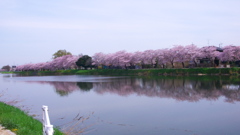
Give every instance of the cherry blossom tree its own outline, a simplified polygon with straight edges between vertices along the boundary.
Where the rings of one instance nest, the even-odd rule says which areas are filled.
[[[108,67],[113,67],[113,62],[114,64],[113,60],[114,56],[113,58],[114,54],[112,53],[108,53],[110,54],[106,54],[104,58],[104,65]]]
[[[65,55],[61,57],[58,57],[49,62],[45,62],[32,64],[33,63],[17,66],[16,71],[31,71],[48,70],[55,70],[64,69],[77,68],[76,64],[75,63],[79,57],[80,56],[69,55]]]
[[[104,53],[100,52],[99,53],[95,53],[92,57],[92,65],[99,66],[103,66],[105,63],[105,59],[106,55]]]
[[[228,64],[230,61],[234,62],[240,60],[240,48],[239,46],[227,45],[229,46],[225,46],[223,49],[223,53],[221,53],[220,58],[222,61],[226,61]]]
[[[68,55],[66,59],[66,62],[64,64],[64,68],[67,69],[76,69],[77,67],[76,62],[81,56]]]
[[[167,62],[167,61],[164,57],[164,50],[160,49],[156,50],[155,49],[156,61],[156,65],[160,65],[162,68],[165,68],[165,66]]]
[[[112,55],[113,57],[112,56],[112,61],[114,66],[122,68],[126,68],[130,66],[130,63],[132,54],[125,51],[119,51],[117,52]]]
[[[194,62],[196,68],[198,65],[197,59],[198,61],[198,59],[201,55],[199,49],[196,45],[193,44],[185,46],[186,54],[187,58],[185,58],[191,62]]]
[[[173,48],[169,49],[164,49],[163,51],[163,55],[164,59],[170,63],[173,69],[175,67],[174,64],[176,61],[178,50],[175,49],[177,48]]]
[[[134,52],[132,56],[132,64],[133,62],[135,66],[138,65],[140,66],[137,68],[143,68],[143,61],[142,56],[143,52],[137,51],[138,52]]]
[[[150,65],[151,68],[155,67],[157,59],[156,51],[154,50],[147,50],[143,52],[142,55],[142,60],[144,64]]]
[[[176,58],[175,60],[176,62],[180,62],[181,63],[183,68],[185,68],[185,62],[188,62],[189,60],[187,56],[187,51],[185,47],[181,45],[177,45],[175,46],[171,49],[175,50],[175,54]]]
[[[130,53],[130,57],[129,55],[130,59],[130,63],[129,61],[130,65],[130,68],[134,69],[132,68],[138,68],[138,69],[143,67],[140,67],[141,63],[141,57],[140,57],[142,53],[143,52],[136,51],[138,52]]]
[[[123,51],[119,51],[114,53],[113,52],[110,56],[112,57],[109,57],[110,62],[111,60],[111,65],[115,67],[119,67],[118,68],[123,66],[124,63],[123,62],[125,53],[127,52]]]
[[[215,59],[219,59],[220,53],[221,52],[217,51],[217,47],[213,46],[206,46],[208,47],[204,47],[200,48],[199,52],[200,50],[200,58],[209,60],[211,62],[211,66],[214,66],[214,61]]]

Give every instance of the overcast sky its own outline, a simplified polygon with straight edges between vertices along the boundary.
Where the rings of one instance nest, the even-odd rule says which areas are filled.
[[[53,53],[61,49],[65,49],[75,55],[81,54],[92,55],[98,52],[111,53],[122,50],[130,52],[141,51],[152,49],[170,48],[174,45],[185,45],[194,44],[200,47],[210,45],[218,45],[222,42],[222,46],[231,44],[235,45],[239,45],[240,37],[240,0],[0,0],[0,68],[5,65],[20,65],[30,63],[46,62],[51,60]]]

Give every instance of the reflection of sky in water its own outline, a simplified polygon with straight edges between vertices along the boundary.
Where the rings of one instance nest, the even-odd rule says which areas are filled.
[[[101,76],[102,75],[97,76],[79,75],[65,75],[63,76],[37,76],[21,77],[19,76],[11,78],[11,80],[24,81],[41,81],[58,82],[96,82],[109,81],[109,79],[112,79],[117,77],[113,77]],[[119,76],[118,78],[120,78]]]
[[[0,79],[0,89],[6,91],[6,96],[24,100],[18,104],[30,106],[32,113],[36,113],[41,115],[41,105],[48,105],[51,121],[55,125],[60,125],[72,119],[79,113],[83,115],[87,115],[94,112],[90,119],[84,123],[86,124],[97,123],[88,130],[95,129],[88,134],[91,135],[97,135],[101,134],[108,135],[130,135],[134,134],[141,135],[176,135],[190,135],[194,134],[203,135],[210,135],[215,134],[222,135],[226,134],[237,135],[239,131],[240,118],[238,116],[240,112],[240,104],[235,94],[239,92],[236,84],[229,84],[224,83],[220,86],[212,86],[210,90],[204,90],[206,84],[202,82],[203,87],[199,81],[196,85],[192,85],[191,81],[185,82],[185,87],[181,87],[182,81],[180,80],[174,82],[175,88],[172,83],[161,80],[151,80],[124,78],[119,79],[115,78],[111,78],[111,82],[101,81],[92,83],[92,89],[84,92],[77,84],[77,82],[65,82],[64,79],[71,80],[78,78],[78,76],[65,76],[61,78],[62,82],[57,81],[59,76],[45,77],[52,81],[38,80],[38,77],[4,78],[5,82]],[[63,97],[56,93],[56,87],[64,83],[67,83],[63,86],[70,88],[76,85],[76,89]],[[184,97],[190,93],[200,98],[196,101],[192,101],[188,99],[180,100],[179,95]],[[233,97],[234,103],[230,103],[225,101],[227,97],[229,98]],[[231,86],[231,90],[225,89],[227,85]],[[182,88],[185,88],[184,94],[181,93]],[[160,96],[150,96],[153,94],[160,94]],[[89,79],[96,80],[92,75]],[[199,89],[194,91],[194,87]],[[219,83],[214,80],[215,84]],[[83,84],[84,86],[89,87],[89,86]],[[122,91],[117,91],[118,88]],[[27,83],[21,81],[28,81]],[[63,117],[65,119],[58,119]],[[232,86],[234,85],[234,90]]]

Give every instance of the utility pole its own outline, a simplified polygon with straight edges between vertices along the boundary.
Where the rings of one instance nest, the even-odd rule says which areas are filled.
[[[220,49],[223,43],[220,43],[219,46]]]
[[[207,43],[209,47],[209,45],[210,39],[207,39]]]

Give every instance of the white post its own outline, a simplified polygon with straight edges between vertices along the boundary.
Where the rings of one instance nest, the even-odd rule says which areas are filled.
[[[53,129],[53,125],[50,124],[50,121],[48,113],[48,106],[43,106],[45,105],[42,106],[43,112],[43,135],[53,135],[54,130]]]

